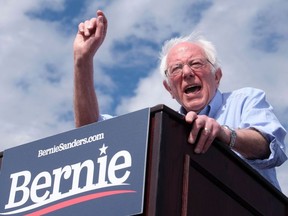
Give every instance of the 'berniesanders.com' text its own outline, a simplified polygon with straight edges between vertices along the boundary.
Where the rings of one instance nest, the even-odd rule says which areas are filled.
[[[38,151],[38,157],[42,157],[45,156],[59,152],[73,148],[86,144],[100,140],[104,139],[104,133],[100,133],[95,135],[94,135],[80,139],[74,139],[74,141],[67,143],[63,143],[56,145],[55,145],[51,148],[46,149]]]

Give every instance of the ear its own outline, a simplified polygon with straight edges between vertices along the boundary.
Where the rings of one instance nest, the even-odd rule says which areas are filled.
[[[164,80],[163,83],[164,86],[167,91],[169,92],[173,99],[174,99],[174,97],[170,86],[167,81],[168,80]]]
[[[221,78],[222,78],[222,72],[221,68],[218,68],[215,73],[215,81],[217,85],[217,87],[219,87]]]

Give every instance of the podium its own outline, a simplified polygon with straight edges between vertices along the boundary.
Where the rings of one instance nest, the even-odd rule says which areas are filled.
[[[286,197],[228,148],[225,144],[215,141],[207,152],[201,155],[195,154],[193,145],[189,144],[187,140],[189,129],[181,115],[163,105],[155,106],[151,111],[148,153],[147,176],[145,202],[145,211],[143,215],[169,215],[173,216],[210,215],[231,215],[235,216],[252,215],[288,215],[288,201]]]
[[[264,178],[242,160],[224,144],[214,140],[214,142],[206,154],[194,154],[194,146],[187,142],[189,127],[184,120],[183,116],[164,105],[159,105],[150,109],[150,118],[148,142],[146,172],[144,194],[144,211],[138,215],[152,216],[157,215],[162,216],[221,215],[231,215],[235,216],[252,215],[271,215],[275,216],[288,215],[288,199]],[[1,153],[0,168],[3,155]]]

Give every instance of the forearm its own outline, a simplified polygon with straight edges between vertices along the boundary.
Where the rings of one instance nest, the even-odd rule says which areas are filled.
[[[74,107],[75,123],[76,127],[79,127],[98,121],[99,115],[99,110],[97,98],[94,86],[93,71],[93,59],[83,61],[75,58],[74,56]]]
[[[89,20],[82,22],[78,25],[78,31],[75,38],[73,46],[74,54],[74,107],[75,123],[76,127],[78,127],[98,121],[99,117],[99,109],[96,92],[95,92],[93,75],[94,77],[93,64],[93,58],[96,52],[103,42],[105,38],[107,30],[108,23],[106,18],[104,14],[101,10],[97,10],[96,18],[95,16]]]
[[[237,135],[235,144],[233,148],[233,150],[237,151],[238,152],[244,157],[248,159],[263,159],[268,158],[270,153],[269,144],[267,140],[265,139],[261,133],[253,129],[237,129],[236,131]],[[230,139],[231,134],[225,128],[224,130],[225,132]],[[227,140],[226,138],[226,142],[227,144]]]

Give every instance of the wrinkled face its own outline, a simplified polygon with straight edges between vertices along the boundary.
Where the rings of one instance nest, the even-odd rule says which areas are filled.
[[[204,66],[199,69],[195,70],[191,69],[188,65],[192,62],[197,59],[206,60],[205,54],[202,48],[198,45],[187,42],[183,42],[173,47],[168,54],[167,59],[167,66],[168,70],[172,71],[175,67],[175,65],[183,65],[182,72],[176,75],[177,76],[168,77],[168,81],[163,81],[165,88],[170,92],[171,96],[177,100],[187,111],[192,111],[199,112],[211,101],[214,96],[219,85],[222,74],[221,70],[219,69],[214,73],[211,72],[213,67],[210,63],[206,61]]]

